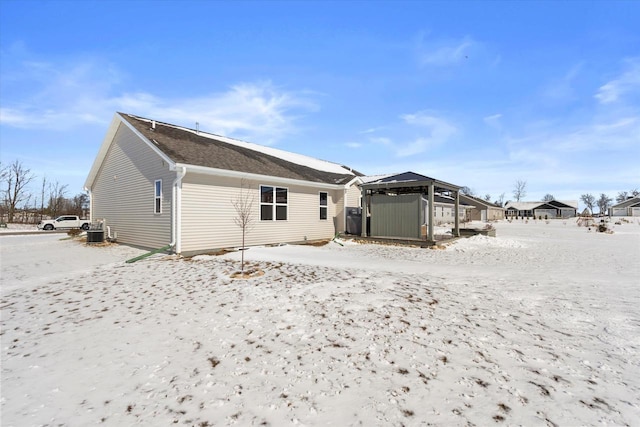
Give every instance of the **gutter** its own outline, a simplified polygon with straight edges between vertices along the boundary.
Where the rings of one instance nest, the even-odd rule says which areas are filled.
[[[172,240],[169,246],[174,249],[174,253],[181,254],[181,188],[182,180],[188,171],[185,166],[180,166],[176,168],[177,174],[176,178],[173,182],[172,187]]]

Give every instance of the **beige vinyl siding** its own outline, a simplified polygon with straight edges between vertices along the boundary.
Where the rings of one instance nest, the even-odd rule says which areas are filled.
[[[347,189],[346,200],[346,207],[361,207],[360,201],[361,195],[361,190],[359,186],[354,184]]]
[[[303,241],[332,238],[335,232],[334,219],[337,213],[337,208],[342,198],[343,190],[330,190],[299,186],[286,185],[266,180],[245,182],[245,186],[254,198],[253,207],[253,221],[246,235],[246,246]],[[182,181],[182,253],[191,253],[210,249],[241,246],[242,230],[233,220],[237,215],[232,202],[241,195],[241,179],[188,173]],[[259,185],[283,187],[288,189],[288,200],[287,221],[260,221]],[[319,191],[328,192],[327,220],[319,220]]]
[[[92,193],[92,216],[94,220],[104,218],[112,231],[117,233],[118,242],[149,248],[157,248],[167,245],[171,242],[172,186],[176,176],[162,158],[127,127],[121,124],[116,133],[113,141],[93,184]],[[155,182],[158,178],[162,180],[162,214],[154,214],[155,198]]]

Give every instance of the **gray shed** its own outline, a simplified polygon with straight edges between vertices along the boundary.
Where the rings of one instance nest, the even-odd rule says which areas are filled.
[[[448,194],[454,201],[454,210],[455,226],[453,232],[455,236],[459,236],[459,211],[460,207],[459,196],[460,186],[441,181],[413,172],[407,172],[399,174],[386,176],[361,184],[363,203],[363,217],[362,235],[372,237],[411,239],[421,239],[421,228],[423,223],[427,222],[427,232],[426,237],[428,241],[434,242],[434,210],[436,193],[441,194]],[[426,219],[424,213],[423,196],[427,200]]]

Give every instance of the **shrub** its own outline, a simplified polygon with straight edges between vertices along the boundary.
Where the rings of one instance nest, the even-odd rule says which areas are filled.
[[[67,234],[72,237],[75,237],[81,234],[82,232],[82,230],[78,228],[73,228],[68,230]]]

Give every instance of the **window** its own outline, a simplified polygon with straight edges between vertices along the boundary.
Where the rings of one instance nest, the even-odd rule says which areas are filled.
[[[325,220],[327,219],[328,201],[328,193],[326,192],[320,192],[319,194],[320,216],[320,220]]]
[[[162,212],[162,180],[155,180],[155,185],[154,183],[155,191],[155,200],[154,213],[157,214],[161,214]]]
[[[287,220],[288,200],[288,188],[265,186],[260,186],[260,219],[264,221],[279,220]]]

